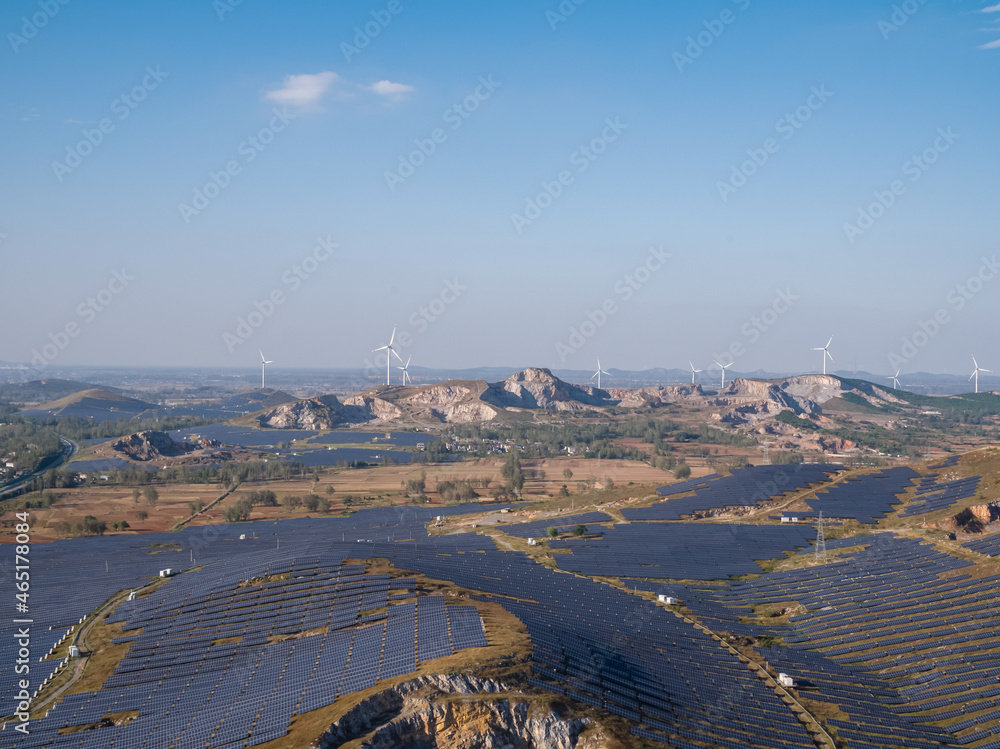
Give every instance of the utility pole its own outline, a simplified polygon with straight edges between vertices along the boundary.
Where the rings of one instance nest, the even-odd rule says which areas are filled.
[[[816,547],[815,552],[815,560],[818,564],[821,562],[825,564],[827,561],[827,556],[822,512],[820,510],[818,522]]]

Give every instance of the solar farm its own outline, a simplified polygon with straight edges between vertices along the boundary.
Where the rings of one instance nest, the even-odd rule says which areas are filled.
[[[516,617],[525,629],[526,674],[518,689],[623,720],[629,737],[622,745],[665,746],[679,749],[828,747],[921,749],[945,746],[1000,748],[1000,564],[1000,533],[945,551],[936,544],[878,524],[961,505],[979,492],[980,479],[897,468],[849,474],[841,465],[746,468],[663,487],[651,508],[593,509],[473,530],[435,532],[436,516],[458,519],[507,507],[515,521],[522,506],[465,504],[442,508],[390,507],[364,509],[348,516],[206,526],[170,533],[87,538],[36,545],[32,551],[31,687],[44,702],[23,734],[9,718],[0,731],[0,749],[40,748],[305,746],[294,727],[309,714],[334,716],[351,698],[435,669],[439,659],[475,658],[498,640],[482,607]],[[89,621],[112,629],[118,654],[104,681],[49,698],[49,684],[63,683],[75,665],[65,650]],[[826,540],[827,563],[814,562],[818,514],[862,524],[876,533]],[[758,520],[679,521],[697,510],[734,507],[757,507]],[[765,522],[772,504],[797,493],[798,523]],[[541,541],[539,555],[515,549],[506,540],[542,539],[551,526],[563,537]],[[14,663],[19,647],[13,636],[0,639],[1,662]],[[0,700],[15,705],[16,680],[0,680]],[[794,687],[779,684],[778,672],[792,676]],[[581,525],[583,536],[564,536]]]

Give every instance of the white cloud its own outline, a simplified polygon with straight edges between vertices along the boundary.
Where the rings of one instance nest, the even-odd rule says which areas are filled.
[[[985,13],[1000,12],[1000,4],[995,5],[991,6],[981,9],[980,12]]]
[[[335,72],[326,71],[315,74],[290,75],[285,77],[281,88],[266,93],[265,98],[276,103],[303,108],[315,107],[333,84],[339,77]]]
[[[984,50],[1000,48],[1000,40],[996,40],[986,44],[980,45],[977,49],[984,49]]]
[[[386,96],[391,100],[396,101],[401,99],[416,89],[412,86],[393,82],[386,80],[382,80],[368,86],[366,88],[371,91],[382,96]]]

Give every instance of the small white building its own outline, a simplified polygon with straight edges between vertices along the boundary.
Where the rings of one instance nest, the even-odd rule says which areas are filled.
[[[785,673],[779,673],[778,678],[778,682],[780,686],[787,688],[791,687],[795,687],[796,685],[792,677]]]
[[[537,545],[537,542],[535,538],[528,538],[527,541],[528,545],[533,546]]]
[[[677,598],[668,595],[662,594],[658,594],[658,601],[665,604],[670,605],[674,605],[680,602]]]
[[[130,601],[134,601],[136,598],[136,591],[132,590],[128,595],[127,600]]]
[[[162,578],[167,578],[173,576],[173,572],[172,568],[167,568],[159,571],[159,576]]]
[[[76,658],[80,656],[79,648],[75,645],[70,645],[68,649],[68,654],[70,658]]]
[[[245,540],[246,538],[246,534],[242,534],[239,536],[239,540]]]

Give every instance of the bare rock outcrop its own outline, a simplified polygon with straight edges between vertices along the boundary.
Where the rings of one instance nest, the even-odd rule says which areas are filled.
[[[365,421],[372,420],[389,421],[397,419],[403,416],[403,411],[397,406],[385,399],[375,396],[362,394],[353,396],[344,400],[344,405],[354,410],[355,413]]]
[[[462,675],[439,674],[414,679],[382,691],[363,701],[349,711],[319,738],[313,749],[334,749],[361,738],[360,746],[369,749],[393,749],[404,746],[416,749],[434,749],[448,747],[465,747],[472,749],[584,749],[578,740],[581,732],[589,723],[586,719],[561,719],[553,713],[541,714],[529,701],[501,695],[510,691],[503,683]],[[454,695],[466,695],[468,700],[438,699]]]
[[[288,429],[319,430],[328,429],[350,422],[350,413],[334,395],[328,395],[280,405],[264,412],[257,417],[261,427]]]
[[[161,431],[150,430],[140,432],[120,438],[112,443],[113,450],[137,461],[147,461],[171,457],[178,457],[202,446],[206,447],[215,446],[219,443],[200,445],[196,445],[186,442],[178,442],[172,439],[169,434]]]
[[[515,374],[500,382],[489,385],[481,396],[482,401],[505,408],[568,410],[582,410],[590,407],[613,404],[607,392],[594,388],[577,386],[565,382],[553,375],[550,370],[543,368],[530,368]]]

